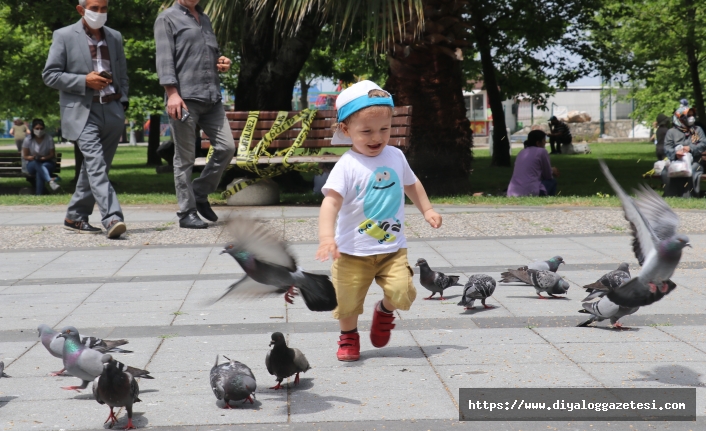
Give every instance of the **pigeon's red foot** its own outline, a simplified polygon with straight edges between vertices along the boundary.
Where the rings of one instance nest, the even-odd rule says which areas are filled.
[[[495,306],[483,304],[484,308],[487,309],[491,309],[495,308]]]
[[[432,298],[434,294],[432,294],[432,295],[428,297],[425,297],[422,299],[427,300],[432,299]]]
[[[669,285],[665,282],[663,282],[661,289],[660,289],[662,293],[667,293],[669,289]]]
[[[547,294],[552,298],[559,299],[563,299],[563,297],[556,296],[552,294]]]
[[[650,282],[649,284],[648,282],[650,292],[652,293],[656,293],[658,288],[657,287],[655,284]]]
[[[284,295],[285,301],[290,304],[293,304],[293,300],[297,293],[294,289],[294,286],[291,286]]]
[[[447,298],[443,298],[443,296],[441,296],[437,299],[441,300],[445,300]]]
[[[68,386],[64,387],[61,387],[61,389],[68,390],[74,390],[78,392],[80,392],[80,389],[84,389],[79,386]]]
[[[269,388],[272,389],[277,390],[282,388],[281,386],[281,382],[279,382],[274,386]]]
[[[108,417],[104,423],[104,424],[108,422],[109,421],[111,421],[111,426],[117,422],[118,420],[116,416],[114,415],[113,408],[111,408],[109,417]]]
[[[549,299],[545,297],[540,294],[537,294],[539,299],[546,299],[544,300]]]
[[[58,376],[63,375],[66,370],[64,369],[62,369],[62,370],[49,373],[50,376]]]
[[[251,396],[248,396],[243,402],[243,404],[248,401],[250,401],[251,404],[254,404],[254,402]]]
[[[234,407],[230,406],[229,401],[225,400],[224,399],[225,404],[223,408],[224,409],[234,409]]]
[[[617,322],[613,324],[613,328],[620,329],[625,329],[623,328],[628,329],[624,327],[623,327],[622,323],[618,322]]]
[[[295,385],[298,385],[300,380],[299,375],[299,373],[296,373],[295,379],[294,382]]]
[[[128,423],[126,427],[122,429],[126,430],[133,429],[137,429],[133,424],[131,418],[128,418]]]

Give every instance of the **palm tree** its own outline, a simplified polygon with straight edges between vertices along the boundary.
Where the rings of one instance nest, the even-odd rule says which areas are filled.
[[[413,105],[412,136],[407,156],[412,167],[430,193],[447,195],[468,192],[471,161],[472,135],[462,92],[465,84],[461,70],[462,49],[467,46],[467,27],[462,18],[467,2],[457,0],[211,0],[205,5],[216,25],[230,35],[235,27],[247,33],[243,39],[241,62],[246,59],[248,49],[262,57],[266,57],[267,44],[276,51],[281,49],[292,39],[306,35],[305,41],[295,41],[290,46],[299,47],[297,54],[310,51],[323,23],[328,23],[339,29],[338,37],[345,37],[355,25],[362,25],[371,50],[388,53],[390,73],[385,88],[394,96],[396,105]],[[291,61],[279,69],[293,72],[291,82],[292,89],[305,58],[297,69],[297,62]],[[238,85],[254,82],[242,69],[250,70],[246,60],[241,66]],[[288,82],[275,86],[281,97],[291,101],[291,91],[285,92]],[[238,104],[236,99],[236,109],[264,109],[256,103]],[[236,91],[236,98],[247,98]],[[258,64],[267,63],[264,58]],[[263,84],[262,76],[257,83]]]

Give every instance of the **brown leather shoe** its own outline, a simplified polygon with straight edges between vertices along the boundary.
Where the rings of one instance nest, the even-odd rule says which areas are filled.
[[[123,221],[115,220],[108,225],[108,232],[107,234],[108,238],[113,239],[119,238],[127,230],[126,225]]]

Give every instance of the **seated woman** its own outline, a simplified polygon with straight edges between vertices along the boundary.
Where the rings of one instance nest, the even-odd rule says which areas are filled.
[[[27,170],[30,175],[34,175],[36,179],[36,195],[43,195],[46,181],[53,190],[58,190],[59,186],[56,182],[55,178],[51,178],[56,166],[55,161],[55,149],[52,137],[46,134],[44,123],[42,119],[34,119],[31,124],[30,133],[26,137],[22,146],[22,156],[27,162]]]
[[[549,155],[545,149],[546,143],[546,133],[540,130],[533,130],[528,134],[528,138],[524,143],[524,148],[516,157],[513,175],[508,188],[507,196],[536,196],[555,195],[557,183],[555,177],[559,176],[558,170],[550,165]]]
[[[679,160],[687,153],[692,153],[692,178],[680,178],[676,181],[672,181],[668,174],[668,169],[662,170],[662,179],[665,185],[664,196],[688,197],[692,195],[698,196],[700,192],[699,185],[704,166],[706,161],[702,161],[702,157],[706,155],[706,137],[703,130],[698,126],[694,125],[695,120],[693,108],[688,107],[683,101],[681,106],[675,111],[672,119],[673,127],[667,131],[664,140],[664,151],[667,158],[671,161]]]

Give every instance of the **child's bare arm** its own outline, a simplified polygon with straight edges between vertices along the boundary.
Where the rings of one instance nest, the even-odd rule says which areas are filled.
[[[342,196],[333,190],[329,190],[321,205],[319,219],[319,247],[316,254],[316,260],[325,261],[331,256],[336,260],[340,255],[335,240],[335,224],[337,215],[341,208],[343,200]]]
[[[442,224],[442,217],[434,210],[423,186],[418,179],[414,184],[404,187],[405,193],[424,216],[426,221],[434,228],[439,228]]]

